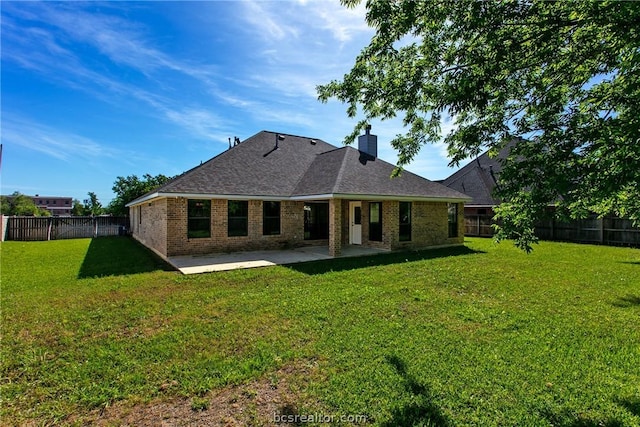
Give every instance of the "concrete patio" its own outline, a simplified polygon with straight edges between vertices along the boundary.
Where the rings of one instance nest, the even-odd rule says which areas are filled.
[[[308,246],[287,250],[259,251],[212,254],[168,257],[167,261],[175,268],[185,275],[229,270],[261,267],[277,265],[282,265],[328,259],[334,259],[329,254],[327,246]],[[385,250],[354,245],[343,246],[340,258],[372,255],[389,252]]]

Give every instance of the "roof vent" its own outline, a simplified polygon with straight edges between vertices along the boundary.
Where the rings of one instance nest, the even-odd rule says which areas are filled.
[[[363,152],[368,154],[374,157],[377,157],[377,136],[370,133],[371,125],[367,124],[365,128],[365,135],[358,136],[358,149]]]
[[[234,140],[232,145],[231,139],[230,137],[228,138],[229,144],[229,149],[236,146],[240,144],[241,142],[239,138],[240,137],[234,136]]]
[[[314,139],[310,139],[310,144],[312,145],[316,145],[317,141]]]

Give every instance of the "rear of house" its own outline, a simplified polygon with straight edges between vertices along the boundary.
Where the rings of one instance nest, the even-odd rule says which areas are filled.
[[[359,138],[359,151],[351,147],[338,148],[317,139],[263,131],[129,204],[132,232],[134,237],[163,257],[224,252],[288,248],[309,245],[325,245],[332,256],[339,256],[344,245],[360,245],[385,249],[418,248],[462,244],[464,236],[464,202],[470,199],[465,195],[406,171],[399,178],[390,178],[394,166],[377,158],[377,138],[368,131]]]

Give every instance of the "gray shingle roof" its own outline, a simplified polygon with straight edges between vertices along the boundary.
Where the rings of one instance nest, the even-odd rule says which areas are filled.
[[[473,199],[468,205],[473,206],[473,205],[492,206],[500,204],[500,200],[494,196],[493,192],[496,187],[502,167],[502,162],[509,154],[511,148],[516,141],[514,140],[506,145],[499,153],[497,157],[493,158],[489,157],[488,150],[450,176],[441,182],[442,184],[450,188],[468,195]]]
[[[463,194],[404,170],[399,177],[390,178],[395,166],[378,158],[369,155],[351,147],[343,147],[332,151],[318,155],[303,178],[297,185],[295,195],[329,194],[364,195],[378,196],[456,199],[462,199],[466,198]]]
[[[312,195],[351,194],[449,199],[468,199],[465,195],[406,171],[398,178],[389,178],[395,166],[350,147],[338,148],[319,139],[262,131],[199,166],[188,171],[150,193],[128,204],[133,205],[157,196],[168,196],[172,194],[218,196],[292,198]],[[278,148],[274,150],[278,134],[285,138],[278,141]]]

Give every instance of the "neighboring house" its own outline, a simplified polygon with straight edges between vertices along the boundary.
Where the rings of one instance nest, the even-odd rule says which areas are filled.
[[[517,139],[503,147],[496,157],[492,158],[485,152],[453,174],[441,182],[443,185],[466,194],[473,199],[469,203],[465,204],[464,211],[465,234],[469,236],[479,236],[488,237],[493,236],[494,208],[502,202],[495,196],[494,190],[499,186],[499,177],[503,163]],[[598,218],[596,214],[592,214],[584,219],[565,222],[552,218],[543,219],[536,224],[535,229],[536,236],[541,239],[618,245],[640,246],[640,228],[634,226],[629,219],[619,218],[614,215],[609,215],[604,218]],[[555,207],[551,204],[548,209],[552,211]]]
[[[40,196],[37,194],[31,197],[37,207],[44,209],[50,212],[54,216],[70,216],[72,212],[72,208],[73,204],[71,197],[44,196]]]
[[[511,148],[515,142],[511,142],[500,151],[496,157],[491,158],[486,151],[447,178],[439,182],[447,187],[463,193],[473,199],[464,206],[465,224],[465,234],[473,236],[493,236],[493,231],[492,227],[494,212],[493,208],[501,203],[495,195],[494,191],[498,185],[498,178],[502,168],[502,162],[509,154]]]
[[[70,216],[72,212],[72,197],[48,196],[40,196],[37,194],[34,196],[25,196],[32,199],[34,203],[38,208],[46,210],[50,212],[52,216]],[[4,196],[9,200],[13,199],[13,195]]]
[[[464,211],[466,215],[486,215],[493,216],[493,207],[501,203],[494,193],[494,189],[498,186],[498,178],[502,168],[502,162],[508,155],[513,143],[510,143],[498,153],[496,157],[492,158],[488,155],[488,151],[483,153],[447,178],[441,181],[442,184],[450,188],[468,195],[472,200],[465,204]]]
[[[287,248],[308,245],[327,245],[331,256],[339,256],[344,245],[360,245],[387,249],[416,248],[462,244],[464,237],[463,203],[471,199],[465,195],[406,171],[399,178],[390,178],[395,166],[377,158],[377,136],[367,133],[359,137],[359,150],[347,146],[339,148],[318,139],[262,131],[195,168],[183,174],[155,190],[129,203],[132,233],[135,238],[164,257],[217,252]]]

